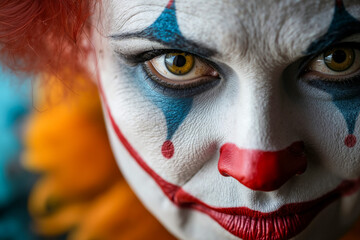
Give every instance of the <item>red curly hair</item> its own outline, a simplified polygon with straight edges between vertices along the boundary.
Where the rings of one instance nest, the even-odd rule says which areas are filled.
[[[63,69],[71,70],[65,72],[70,72],[85,73],[84,67],[80,64],[80,60],[87,56],[90,51],[85,45],[83,40],[90,37],[90,24],[89,17],[92,13],[95,5],[100,0],[0,0],[0,62],[15,72],[20,72],[28,74],[49,73],[58,75],[64,78]]]

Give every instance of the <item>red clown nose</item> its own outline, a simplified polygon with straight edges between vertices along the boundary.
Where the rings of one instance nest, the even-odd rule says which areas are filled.
[[[224,176],[230,176],[238,180],[240,183],[253,190],[264,191],[272,191],[278,189],[292,177],[297,174],[305,173],[307,162],[304,150],[304,142],[295,142],[285,149],[278,151],[267,151],[243,149],[238,148],[235,144],[227,143],[222,146],[220,150],[220,158],[218,164],[219,172]]]

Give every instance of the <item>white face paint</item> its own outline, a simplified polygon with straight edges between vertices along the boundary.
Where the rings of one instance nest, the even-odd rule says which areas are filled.
[[[358,0],[331,1],[292,0],[274,1],[230,1],[212,0],[202,1],[172,0],[109,0],[103,2],[102,21],[97,27],[102,34],[95,33],[94,41],[98,56],[98,75],[108,129],[114,153],[125,176],[135,191],[152,213],[176,236],[183,239],[337,239],[347,230],[360,214],[359,196],[360,152],[358,115],[360,110],[360,5]]]

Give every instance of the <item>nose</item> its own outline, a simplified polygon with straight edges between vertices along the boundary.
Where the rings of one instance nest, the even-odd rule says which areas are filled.
[[[306,170],[307,162],[306,156],[304,150],[304,144],[301,140],[293,143],[284,149],[277,151],[265,151],[253,149],[244,149],[238,148],[234,143],[227,143],[222,146],[220,150],[220,156],[218,164],[218,171],[224,176],[231,176],[250,189],[260,191],[272,191],[278,189],[292,177],[298,174],[302,174]]]

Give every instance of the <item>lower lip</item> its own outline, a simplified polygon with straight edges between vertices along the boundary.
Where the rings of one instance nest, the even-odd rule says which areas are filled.
[[[305,229],[317,215],[318,213],[330,204],[343,196],[350,195],[355,192],[360,188],[360,178],[353,181],[344,181],[334,190],[319,198],[308,202],[287,204],[283,206],[274,212],[266,213],[255,211],[245,207],[227,208],[217,208],[210,206],[186,192],[180,187],[165,181],[150,168],[127,140],[118,127],[113,118],[106,100],[103,93],[102,94],[104,104],[113,128],[120,141],[134,159],[156,182],[170,201],[181,208],[190,208],[201,212],[207,215],[213,219],[229,232],[236,236],[245,240],[256,239],[278,240],[283,239],[287,239],[295,236]],[[99,84],[101,93],[101,85]]]

